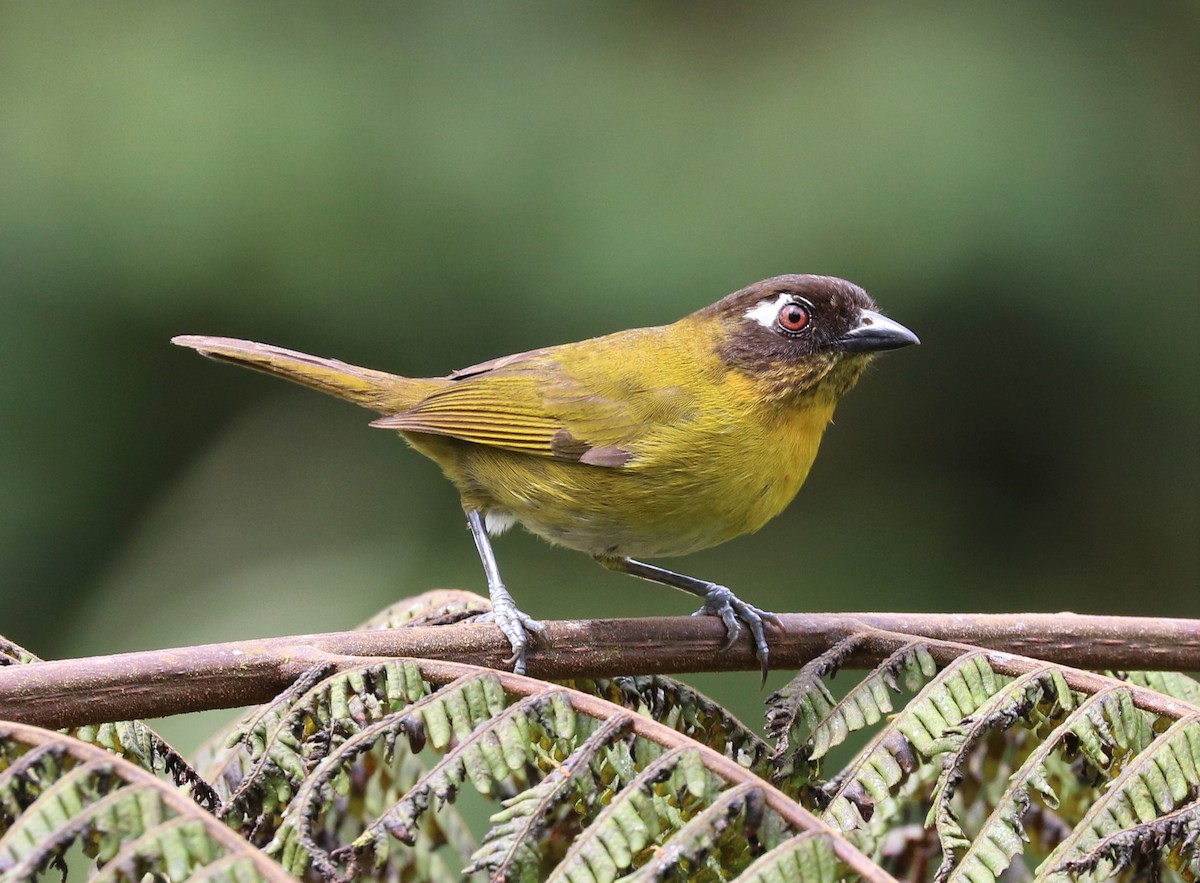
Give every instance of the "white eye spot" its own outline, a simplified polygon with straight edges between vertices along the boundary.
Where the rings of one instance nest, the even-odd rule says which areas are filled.
[[[745,312],[744,317],[752,320],[766,328],[771,329],[775,328],[778,315],[783,306],[792,301],[792,296],[788,294],[780,294],[772,301],[765,300]]]

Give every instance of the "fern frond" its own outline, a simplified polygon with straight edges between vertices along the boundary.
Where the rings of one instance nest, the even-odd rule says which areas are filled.
[[[942,670],[880,731],[854,760],[842,770],[826,789],[828,804],[820,816],[836,829],[845,833],[858,832],[860,836],[866,836],[866,822],[872,818],[904,777],[932,759],[944,734],[987,701],[1008,680],[995,674],[988,664],[985,652],[964,654]]]
[[[356,627],[361,630],[390,629],[412,626],[423,626],[448,624],[465,620],[491,611],[490,599],[468,591],[453,589],[436,589],[394,602]]]
[[[221,814],[233,823],[241,813],[261,821],[264,816],[281,813],[330,743],[360,730],[363,723],[405,707],[431,691],[415,666],[398,661],[389,661],[350,671],[331,673],[329,665],[315,668],[270,702],[256,708],[226,736],[226,749],[213,757],[209,775],[227,795]]]
[[[153,773],[163,773],[171,777],[176,784],[187,789],[195,800],[207,809],[214,810],[219,804],[219,797],[208,784],[167,741],[142,721],[130,721],[110,722],[65,729],[60,732],[79,740],[105,749]],[[42,662],[39,656],[0,636],[0,665],[22,665]]]
[[[1168,671],[1131,671],[1118,673],[1112,676],[1125,682],[1150,689],[1194,705],[1200,706],[1200,682],[1180,672]]]
[[[1019,812],[1015,824],[1003,824],[985,830],[974,844],[965,834],[952,807],[952,802],[965,776],[964,771],[968,756],[989,734],[1006,731],[1022,720],[1033,717],[1042,705],[1052,706],[1042,712],[1041,717],[1049,717],[1055,707],[1068,711],[1075,707],[1075,698],[1059,673],[1048,666],[1018,677],[1004,686],[957,726],[951,728],[935,743],[934,751],[942,754],[940,772],[932,794],[932,804],[926,824],[933,824],[941,845],[943,859],[935,877],[939,882],[945,880],[955,865],[955,850],[966,849],[974,860],[968,864],[968,879],[987,880],[987,874],[1002,871],[998,857],[1004,855],[1004,866],[1010,860],[1024,833],[1019,824]]]
[[[834,850],[829,836],[818,832],[805,832],[784,841],[758,859],[735,879],[740,883],[830,883],[842,879],[843,870]]]
[[[765,772],[763,766],[770,752],[768,744],[725,708],[688,684],[659,675],[617,677],[610,679],[582,679],[563,681],[564,686],[597,696],[663,723],[680,733],[723,754],[743,766]]]
[[[1123,870],[1142,857],[1157,854],[1163,864],[1187,874],[1189,879],[1200,879],[1200,803],[1195,801],[1151,821],[1139,824],[1107,836],[1082,857],[1062,863],[1055,871],[1076,877],[1091,874],[1103,865],[1112,873]]]
[[[469,781],[481,795],[491,795],[498,784],[515,779],[523,781],[527,764],[535,763],[534,747],[530,732],[531,721],[546,705],[563,702],[560,694],[528,696],[498,713],[458,740],[454,751],[429,770],[379,822],[380,826],[403,842],[411,840],[419,819],[434,801],[452,802],[461,786]],[[564,728],[563,736],[570,737],[572,726]]]
[[[1058,806],[1058,796],[1050,781],[1046,762],[1054,753],[1064,751],[1069,740],[1073,740],[1095,770],[1112,769],[1115,755],[1138,751],[1153,738],[1143,716],[1133,707],[1128,691],[1116,686],[1085,699],[1033,750],[1010,779],[1005,790],[973,839],[966,838],[949,808],[956,770],[960,769],[968,742],[975,743],[982,732],[974,732],[948,761],[935,793],[936,824],[944,856],[935,878],[940,881],[988,881],[996,879],[1023,850],[1028,836],[1022,821],[1030,806],[1030,789],[1035,790],[1051,809]],[[1064,685],[1039,673],[1035,679],[1017,679],[1002,695],[1010,695],[1019,690],[1026,693],[1026,701],[1037,702],[1036,689],[1053,690],[1055,699]],[[954,850],[964,848],[966,852],[957,860]]]
[[[552,823],[551,816],[573,797],[577,797],[576,811],[581,823],[593,816],[603,802],[622,786],[620,769],[624,764],[613,764],[604,749],[628,734],[632,722],[630,718],[614,716],[600,726],[557,768],[536,785],[505,801],[503,810],[491,817],[491,827],[463,874],[487,869],[491,881],[537,879],[544,856],[542,834]]]
[[[612,880],[634,865],[643,863],[649,856],[651,847],[660,843],[671,833],[679,829],[720,791],[723,783],[706,769],[696,749],[681,747],[667,751],[630,781],[576,838],[562,860],[546,878],[547,883]]]
[[[195,869],[187,876],[187,883],[205,883],[205,881],[218,881],[218,883],[253,883],[260,879],[253,864],[244,856],[230,854],[207,863],[204,867]],[[99,874],[90,879],[87,883],[106,883],[110,880],[116,881],[118,877]],[[451,883],[449,879],[445,879],[444,883]],[[443,883],[440,879],[437,883]]]
[[[63,731],[68,735],[111,752],[153,773],[161,773],[171,778],[174,783],[185,789],[198,804],[214,813],[220,805],[220,797],[209,784],[186,760],[183,756],[155,731],[140,721],[134,720],[79,727]]]
[[[845,661],[862,643],[861,635],[854,635],[842,640],[804,665],[787,685],[767,697],[766,730],[768,737],[776,742],[771,759],[783,757],[790,751],[793,734],[802,724],[810,733],[819,721],[837,702],[823,682],[827,679],[832,679],[840,670]]]
[[[1075,868],[1087,856],[1096,857],[1096,863],[1087,867],[1088,874],[1102,880],[1116,869],[1116,861],[1094,853],[1098,844],[1106,838],[1155,820],[1194,801],[1200,788],[1200,714],[1193,714],[1179,720],[1128,762],[1125,768],[1093,805],[1071,834],[1055,849],[1037,871],[1048,880],[1072,879],[1066,868],[1070,865]]]
[[[745,782],[721,793],[702,811],[698,813],[673,835],[646,864],[624,879],[632,883],[657,883],[669,878],[694,879],[702,874],[716,880],[731,880],[739,868],[746,868],[755,857],[750,850],[763,851],[757,837],[768,811],[764,803],[761,789]]]
[[[489,794],[496,783],[512,779],[522,781],[536,743],[530,737],[530,719],[549,705],[557,723],[568,733],[574,728],[574,714],[568,709],[564,714],[555,693],[540,694],[510,706],[495,674],[485,669],[463,676],[421,700],[365,728],[333,749],[307,776],[286,811],[278,832],[266,851],[281,858],[285,867],[300,875],[311,862],[327,877],[336,877],[338,859],[386,856],[387,834],[412,844],[418,834],[417,822],[434,801],[451,802],[467,779],[482,793]],[[420,777],[415,785],[379,818],[365,825],[348,852],[335,856],[318,844],[313,831],[336,787],[348,788],[347,776],[355,760],[381,744],[389,756],[398,737],[405,736],[414,752],[427,744],[442,753],[454,743],[457,749]]]
[[[205,867],[214,860],[214,854],[199,825],[195,820],[176,817],[147,828],[137,837],[128,842],[105,866],[93,881],[139,880],[149,873],[156,857],[161,857],[162,873],[167,879],[189,879],[194,866]]]
[[[17,724],[5,724],[0,730],[0,868],[7,880],[31,879],[51,865],[66,871],[65,856],[74,844],[99,862],[102,874],[136,880],[145,874],[182,878],[220,857],[235,857],[249,880],[289,881],[282,869],[171,785],[159,780],[150,772],[106,750],[62,734]]]
[[[899,648],[838,700],[834,699],[822,679],[834,672],[842,659],[858,647],[854,638],[842,642],[809,664],[784,688],[768,698],[767,731],[777,742],[772,758],[774,781],[795,786],[808,782],[818,770],[817,762],[855,731],[877,723],[894,710],[890,694],[900,694],[902,678],[904,689],[914,691],[937,672],[937,666],[923,643],[915,641]],[[793,741],[805,730],[808,736],[793,747]]]

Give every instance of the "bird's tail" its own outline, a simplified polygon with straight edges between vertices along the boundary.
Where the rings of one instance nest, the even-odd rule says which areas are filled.
[[[361,405],[382,414],[392,414],[407,410],[447,381],[438,379],[408,378],[265,344],[231,338],[185,335],[172,338],[172,343],[194,349],[201,354],[219,361],[229,362],[271,374]]]

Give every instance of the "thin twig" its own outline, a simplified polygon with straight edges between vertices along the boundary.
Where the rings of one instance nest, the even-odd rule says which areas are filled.
[[[332,663],[343,669],[362,662],[361,657],[409,657],[462,662],[500,668],[511,651],[497,629],[489,624],[463,624],[283,637],[0,667],[0,718],[58,728],[107,721],[159,717],[178,713],[264,703],[314,665]],[[1044,614],[973,615],[967,614],[781,614],[781,627],[769,633],[774,667],[793,670],[846,636],[876,630],[967,644],[1083,668],[1118,669],[1200,670],[1200,620]],[[529,674],[546,679],[640,673],[758,670],[748,638],[723,651],[724,626],[712,616],[547,622],[548,645],[534,648],[529,655]],[[888,653],[889,641],[867,642],[847,662],[847,667],[869,667]]]

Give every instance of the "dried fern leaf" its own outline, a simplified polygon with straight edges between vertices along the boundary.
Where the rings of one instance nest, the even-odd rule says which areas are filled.
[[[1194,801],[1196,793],[1200,791],[1200,712],[1180,719],[1128,762],[1125,768],[1093,805],[1071,834],[1051,854],[1038,869],[1039,878],[1048,881],[1064,881],[1070,879],[1104,879],[1117,869],[1113,859],[1098,856],[1095,864],[1082,869],[1077,866],[1105,838],[1153,821]],[[1065,869],[1069,862],[1077,869],[1069,875]]]
[[[400,600],[390,605],[360,624],[357,628],[363,630],[391,629],[417,625],[424,626],[454,623],[489,612],[492,608],[489,599],[467,591],[454,589],[435,589],[412,597]]]
[[[761,771],[770,751],[767,743],[721,705],[687,684],[659,675],[646,675],[597,679],[580,679],[562,682],[565,686],[597,696],[651,718],[698,742],[716,750],[747,768]]]
[[[25,664],[41,661],[39,657],[17,644],[0,635],[0,666],[15,664]]]
[[[759,858],[735,879],[740,883],[832,883],[843,878],[843,870],[834,850],[830,836],[815,832],[805,832],[784,841]]]
[[[866,836],[868,822],[903,778],[930,762],[946,732],[982,706],[1006,681],[991,670],[985,652],[964,654],[945,668],[890,720],[854,760],[843,769],[827,788],[828,803],[820,816],[838,831]]]
[[[810,733],[817,722],[837,703],[823,681],[836,675],[845,661],[862,644],[862,637],[857,634],[842,640],[804,665],[788,684],[767,698],[766,729],[769,738],[776,742],[772,758],[778,758],[789,754],[793,733],[803,726]]]
[[[1078,859],[1064,862],[1057,870],[1074,878],[1088,876],[1103,865],[1111,872],[1123,871],[1140,858],[1157,853],[1162,864],[1177,870],[1193,881],[1200,876],[1200,802],[1192,802],[1181,808],[1158,818],[1109,835],[1097,843],[1089,852]]]
[[[553,825],[552,815],[573,797],[577,797],[576,810],[582,822],[594,816],[603,802],[622,786],[621,774],[613,771],[616,764],[606,763],[610,756],[603,750],[626,736],[632,724],[631,717],[615,716],[605,722],[594,732],[557,768],[536,785],[505,801],[503,810],[491,817],[491,827],[463,873],[468,874],[485,869],[491,881],[538,880],[545,853],[542,841],[546,830]]]
[[[183,756],[155,731],[139,720],[92,725],[64,730],[66,734],[109,751],[153,773],[163,773],[186,790],[196,802],[206,809],[215,812],[222,802],[215,790],[186,760]]]
[[[807,665],[790,684],[768,698],[767,731],[777,742],[772,758],[774,779],[783,782],[797,778],[810,779],[818,771],[815,762],[857,730],[877,723],[893,711],[891,695],[901,691],[901,678],[905,689],[915,690],[936,673],[937,665],[922,642],[915,641],[900,647],[862,680],[851,688],[841,700],[835,700],[821,678],[834,669],[833,661],[841,659],[857,648],[857,641],[848,639]],[[797,738],[806,731],[808,736],[802,741]]]

